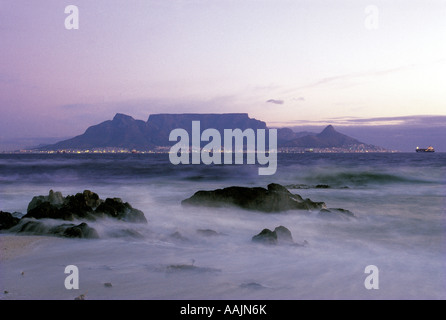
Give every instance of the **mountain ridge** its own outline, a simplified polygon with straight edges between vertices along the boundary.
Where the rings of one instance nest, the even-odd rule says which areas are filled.
[[[143,151],[172,146],[175,142],[169,142],[169,135],[172,130],[178,128],[183,128],[191,135],[192,121],[200,121],[200,127],[202,131],[209,128],[217,129],[223,136],[224,129],[234,129],[238,128],[243,131],[247,129],[268,129],[266,122],[249,117],[248,113],[211,113],[207,114],[195,113],[172,114],[166,113],[149,115],[147,121],[139,120],[122,113],[116,113],[112,120],[107,120],[87,128],[83,134],[35,149],[41,151],[80,150],[113,148]],[[328,125],[321,133],[301,132],[295,132],[289,128],[278,128],[278,148],[298,149],[303,148],[351,148],[363,147],[371,150],[382,151],[384,148],[366,144],[336,131],[332,125]]]

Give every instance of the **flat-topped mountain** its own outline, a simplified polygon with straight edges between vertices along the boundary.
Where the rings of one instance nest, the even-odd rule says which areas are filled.
[[[112,119],[90,127],[82,135],[50,145],[38,148],[43,151],[72,149],[81,150],[103,148],[116,148],[142,150],[147,150],[159,147],[170,146],[175,143],[169,141],[169,135],[171,131],[177,128],[181,128],[186,130],[190,135],[192,130],[192,121],[200,121],[201,130],[212,128],[216,129],[223,135],[224,129],[234,129],[238,128],[244,130],[250,128],[255,129],[267,129],[266,123],[249,117],[247,113],[205,114],[156,114],[150,115],[147,121],[137,120],[130,116],[119,113]]]
[[[238,128],[244,130],[250,128],[255,129],[267,129],[266,123],[249,117],[247,113],[206,114],[191,114],[156,114],[150,115],[147,121],[147,135],[149,136],[152,143],[158,146],[165,146],[172,145],[172,142],[169,142],[169,135],[172,130],[178,128],[185,129],[190,135],[192,130],[192,121],[200,121],[200,127],[202,131],[206,129],[213,128],[219,131],[222,136],[225,129],[234,129]]]
[[[192,130],[192,121],[200,121],[200,131],[210,128],[216,129],[223,135],[224,129],[239,129],[243,130],[250,129],[268,129],[265,122],[250,117],[245,113],[205,114],[156,114],[150,115],[147,121],[137,120],[130,116],[118,113],[112,119],[90,127],[81,135],[50,145],[38,148],[35,150],[46,151],[103,149],[109,148],[144,151],[151,150],[161,147],[171,147],[175,142],[169,141],[169,135],[172,130],[179,128],[185,129],[190,135]],[[308,132],[295,132],[288,128],[278,128],[278,148],[340,148],[353,149],[359,146],[367,148],[372,151],[383,151],[382,148],[366,144],[336,131],[333,126],[329,125],[319,134]]]

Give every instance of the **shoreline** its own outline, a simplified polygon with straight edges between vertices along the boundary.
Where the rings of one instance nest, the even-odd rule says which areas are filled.
[[[29,235],[20,235],[0,234],[0,263],[14,259],[26,254],[32,251],[38,245],[44,243],[44,242],[55,241],[56,237],[47,236]]]

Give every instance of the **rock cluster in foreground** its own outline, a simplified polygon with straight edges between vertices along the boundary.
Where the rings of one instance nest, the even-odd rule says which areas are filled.
[[[27,213],[20,219],[7,212],[0,212],[0,230],[6,230],[18,233],[28,233],[42,235],[52,235],[73,238],[98,238],[98,232],[84,221],[79,224],[72,223],[54,224],[43,223],[40,219],[47,219],[68,221],[81,220],[94,221],[100,218],[110,218],[126,222],[141,223],[147,223],[144,213],[118,198],[108,198],[104,200],[100,199],[97,194],[88,190],[76,194],[63,197],[61,193],[50,190],[49,196],[34,196],[28,206]]]
[[[142,211],[135,209],[128,203],[123,201],[119,198],[108,198],[104,201],[95,193],[88,190],[76,194],[63,197],[61,193],[50,191],[48,196],[40,196],[34,197],[28,206],[27,213],[23,218],[29,218],[42,219],[46,218],[72,221],[75,219],[84,219],[93,221],[99,218],[108,217],[124,221],[131,222],[148,223]]]

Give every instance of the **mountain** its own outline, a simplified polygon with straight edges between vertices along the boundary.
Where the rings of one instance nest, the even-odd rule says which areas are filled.
[[[172,130],[178,128],[184,128],[191,136],[192,125],[192,121],[200,121],[200,127],[201,131],[211,128],[217,129],[223,137],[224,129],[234,129],[239,128],[243,130],[250,128],[255,129],[267,129],[266,123],[249,117],[247,113],[228,113],[226,114],[154,114],[149,116],[147,123],[147,133],[153,143],[158,146],[163,146],[172,145],[172,142],[169,142],[169,135]]]
[[[120,149],[144,151],[171,146],[177,142],[169,142],[169,136],[171,131],[177,128],[185,129],[191,136],[192,126],[192,121],[200,121],[200,131],[210,128],[218,130],[223,138],[224,129],[239,129],[244,130],[249,129],[268,129],[265,122],[250,117],[245,113],[211,114],[156,114],[150,115],[147,121],[136,120],[130,116],[119,113],[112,119],[90,127],[81,135],[49,145],[34,149],[42,151],[77,150],[108,149]],[[288,128],[278,128],[278,148],[285,148],[299,150],[310,148],[315,149],[328,149],[336,151],[385,151],[382,148],[366,144],[336,131],[333,126],[329,125],[319,134],[308,132],[295,132]]]
[[[279,146],[283,146],[287,144],[288,142],[301,137],[307,136],[316,135],[316,133],[305,131],[300,132],[296,132],[289,128],[278,128],[277,131],[278,144]]]
[[[110,148],[144,150],[148,150],[160,147],[170,146],[175,143],[169,141],[169,135],[172,130],[178,128],[184,128],[190,135],[192,128],[192,121],[200,121],[200,125],[201,131],[210,128],[216,129],[223,135],[223,129],[234,129],[239,128],[243,130],[250,128],[255,129],[267,129],[266,123],[249,117],[247,113],[209,114],[158,114],[150,115],[147,122],[140,120],[136,120],[130,116],[119,113],[112,119],[90,127],[83,134],[70,139],[53,144],[38,148],[37,149],[42,151],[59,150],[80,150]]]
[[[75,149],[82,150],[98,148],[116,148],[139,149],[149,149],[155,146],[151,141],[149,136],[147,134],[147,124],[141,120],[135,120],[130,116],[117,113],[113,119],[101,123],[90,127],[86,130],[84,134],[77,136],[73,138],[39,148],[39,150],[54,150]]]
[[[332,125],[328,125],[321,133],[314,135],[308,135],[287,141],[283,143],[283,146],[293,147],[314,148],[345,148],[354,145],[359,145],[363,143],[355,139],[340,133],[336,131]]]
[[[330,149],[333,151],[342,151],[361,152],[365,151],[370,152],[383,152],[387,151],[384,148],[359,141],[335,130],[333,126],[329,124],[323,131],[318,134],[309,134],[284,141],[282,140],[279,147],[286,148],[294,148],[327,150]]]

